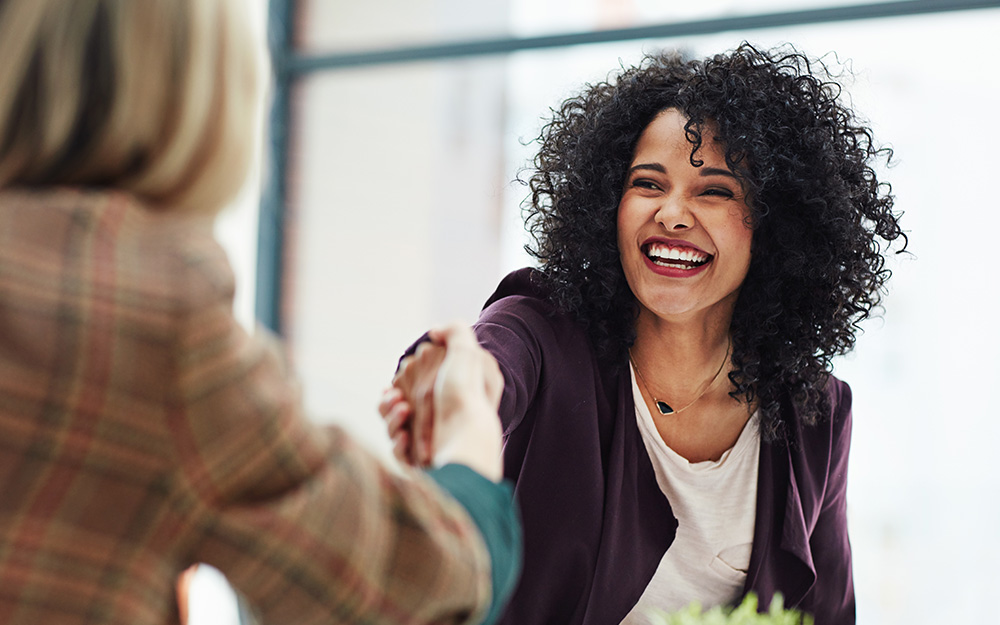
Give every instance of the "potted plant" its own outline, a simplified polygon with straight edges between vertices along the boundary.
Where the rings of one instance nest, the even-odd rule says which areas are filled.
[[[682,610],[670,614],[657,609],[650,613],[651,625],[813,625],[813,617],[794,609],[785,609],[781,594],[775,594],[767,612],[759,613],[757,596],[750,592],[736,608],[718,606],[703,612],[699,603],[694,602]]]

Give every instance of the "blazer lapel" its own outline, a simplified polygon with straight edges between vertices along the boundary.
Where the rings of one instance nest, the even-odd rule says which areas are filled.
[[[798,605],[815,582],[815,570],[809,545],[809,535],[801,501],[801,494],[796,480],[791,447],[783,442],[770,443],[762,441],[761,445],[758,484],[757,513],[754,541],[745,589],[756,593],[762,606],[768,606],[775,592],[780,592],[787,607]]]
[[[615,420],[607,466],[607,478],[602,545],[596,564],[590,595],[582,620],[572,619],[567,622],[579,622],[585,625],[602,625],[621,622],[638,600],[648,584],[665,552],[674,539],[679,524],[659,486],[636,420],[631,381],[626,364],[623,373],[611,378],[605,387],[617,391],[617,408],[608,412]]]
[[[798,485],[790,448],[785,446],[785,457],[789,471],[785,512],[782,528],[781,549],[794,557],[784,572],[785,605],[792,606],[798,605],[807,592],[812,588],[816,578],[816,571],[812,556],[809,539],[810,533],[808,529],[802,504],[803,494]]]

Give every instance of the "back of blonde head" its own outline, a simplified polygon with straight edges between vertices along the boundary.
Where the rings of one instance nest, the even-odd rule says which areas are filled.
[[[219,208],[234,195],[244,181],[255,146],[255,126],[259,104],[262,60],[238,0],[0,0],[0,187],[44,187],[68,185],[120,189],[133,193],[151,206],[168,210],[211,211]]]

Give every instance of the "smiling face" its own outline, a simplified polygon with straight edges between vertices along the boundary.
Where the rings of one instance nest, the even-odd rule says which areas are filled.
[[[644,130],[636,146],[618,209],[617,229],[620,258],[626,278],[640,305],[640,317],[651,315],[667,321],[716,320],[728,323],[740,288],[750,265],[752,231],[747,225],[749,210],[741,184],[725,163],[723,150],[708,127],[702,127],[702,145],[695,157],[704,163],[698,168],[691,164],[691,145],[684,132],[685,116],[676,109],[667,109],[659,114]]]

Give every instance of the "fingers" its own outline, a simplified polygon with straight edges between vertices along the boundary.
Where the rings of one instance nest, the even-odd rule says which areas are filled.
[[[413,453],[416,463],[420,466],[426,466],[430,464],[433,454],[433,432],[435,424],[434,398],[433,394],[435,382],[441,364],[445,357],[445,348],[426,341],[416,349],[414,364],[410,366],[415,376],[409,399],[413,403],[414,411],[412,432]]]
[[[485,415],[489,436],[482,438],[476,447],[492,447],[499,436],[491,431],[497,428],[496,412],[505,383],[495,360],[479,343],[471,327],[460,322],[430,330],[428,334],[430,340],[420,344],[412,355],[403,359],[393,381],[393,388],[384,392],[379,408],[393,444],[393,453],[401,460],[419,466],[432,465],[440,446],[460,440],[473,441],[471,432],[484,429],[483,425],[470,420],[471,414]]]
[[[384,420],[389,437],[392,442],[392,451],[397,460],[406,464],[414,464],[414,457],[410,432],[412,409],[410,404],[406,402],[400,389],[393,386],[384,391],[378,406],[379,411]]]
[[[435,381],[434,400],[436,430],[434,443],[439,452],[434,457],[434,464],[453,462],[465,464],[490,479],[499,480],[502,476],[501,452],[502,436],[497,410],[503,387],[503,380],[496,361],[479,343],[470,327],[456,324],[434,330],[430,334],[431,339],[447,351]]]
[[[412,415],[412,410],[410,406],[407,402],[400,400],[392,406],[384,417],[387,430],[390,437],[395,437],[397,433],[404,429],[408,429],[410,424],[409,422]]]
[[[420,344],[412,355],[403,359],[393,379],[393,389],[385,392],[379,405],[379,410],[386,422],[387,428],[395,444],[399,446],[405,445],[396,435],[403,431],[409,432],[405,443],[410,447],[406,451],[409,461],[419,466],[429,465],[433,455],[434,405],[433,390],[439,367],[445,356],[445,348],[431,341]]]
[[[378,405],[378,410],[380,414],[384,419],[388,417],[389,412],[393,406],[403,400],[402,392],[397,387],[391,387],[384,389]]]
[[[392,448],[394,456],[401,462],[407,464],[414,464],[414,460],[412,454],[412,445],[409,431],[403,429],[391,438],[393,444]]]

